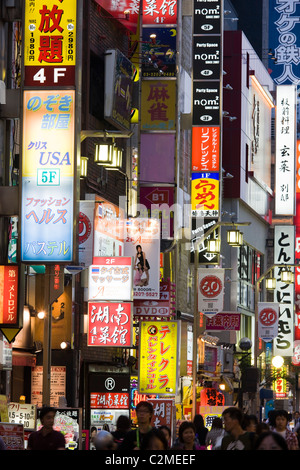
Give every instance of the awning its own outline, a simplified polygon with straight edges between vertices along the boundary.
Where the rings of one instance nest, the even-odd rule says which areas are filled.
[[[22,352],[14,350],[13,349],[12,356],[12,365],[15,366],[22,366],[35,367],[36,365],[36,355],[28,352]]]

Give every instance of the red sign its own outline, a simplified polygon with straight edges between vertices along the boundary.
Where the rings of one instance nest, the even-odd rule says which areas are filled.
[[[138,20],[139,12],[139,6],[140,2],[132,2],[128,0],[121,1],[105,0],[96,0],[97,4],[104,9],[104,10],[98,9],[100,16],[107,16],[104,11],[105,10],[115,18],[122,23],[124,27],[135,33],[137,29]]]
[[[155,427],[166,426],[172,429],[173,423],[174,413],[173,415],[174,409],[174,401],[170,399],[147,399],[147,401],[151,403],[153,407],[153,414],[152,421],[151,425]]]
[[[143,4],[143,17],[142,19],[143,25],[156,25],[177,24],[177,0],[171,0],[167,2],[164,0],[146,0]]]
[[[222,290],[223,286],[223,285],[219,277],[212,275],[208,275],[202,279],[199,286],[201,294],[205,297],[209,298],[213,298],[220,294]]]
[[[103,302],[89,302],[88,307],[88,346],[99,346],[128,347],[132,346],[132,304],[121,302],[117,303]]]
[[[214,388],[204,388],[201,392],[201,406],[224,406],[225,404],[225,398],[223,394],[219,391]]]
[[[111,393],[105,392],[107,393],[91,393],[90,398],[90,407],[93,409],[129,409],[129,393]]]
[[[213,126],[211,127],[192,127],[192,171],[211,172],[219,172],[220,146],[220,127]]]
[[[7,266],[0,266],[0,294],[1,292],[0,301],[0,324],[8,325],[16,325],[18,322],[18,267],[13,265]]]
[[[209,330],[232,330],[239,331],[240,329],[240,313],[222,312],[212,317],[208,317],[206,321],[206,329]]]
[[[278,316],[276,311],[274,309],[270,308],[265,308],[259,312],[259,320],[263,326],[270,326],[274,324],[278,320]]]

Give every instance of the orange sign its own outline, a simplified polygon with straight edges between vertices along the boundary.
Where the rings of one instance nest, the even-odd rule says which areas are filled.
[[[192,127],[192,171],[201,171],[218,172],[219,168],[220,154],[219,156],[220,148],[220,127],[216,126],[212,127]]]

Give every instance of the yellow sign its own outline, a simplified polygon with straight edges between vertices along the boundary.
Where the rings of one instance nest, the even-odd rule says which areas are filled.
[[[143,80],[142,85],[141,108],[141,130],[146,131],[159,130],[164,131],[175,130],[176,90],[176,81],[168,80]]]
[[[69,0],[62,2],[59,0],[47,0],[47,2],[43,2],[35,0],[30,1],[26,0],[25,10],[24,57],[24,66],[51,65],[75,65],[76,47],[76,0]]]
[[[175,395],[177,387],[178,355],[178,337],[179,329],[178,322],[158,321],[149,321],[145,322],[143,321],[140,328],[139,373],[139,392],[149,394]]]
[[[195,217],[217,217],[219,214],[219,173],[192,173],[191,192],[192,215]]]
[[[23,328],[1,328],[0,330],[2,333],[6,338],[9,343],[10,343],[14,340],[17,335],[21,330]]]

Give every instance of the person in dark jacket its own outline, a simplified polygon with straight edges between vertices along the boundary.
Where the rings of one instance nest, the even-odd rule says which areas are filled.
[[[201,446],[206,446],[206,438],[208,431],[208,430],[205,426],[203,417],[199,414],[196,414],[193,421],[194,424],[196,429],[196,438],[197,438],[200,445]]]

